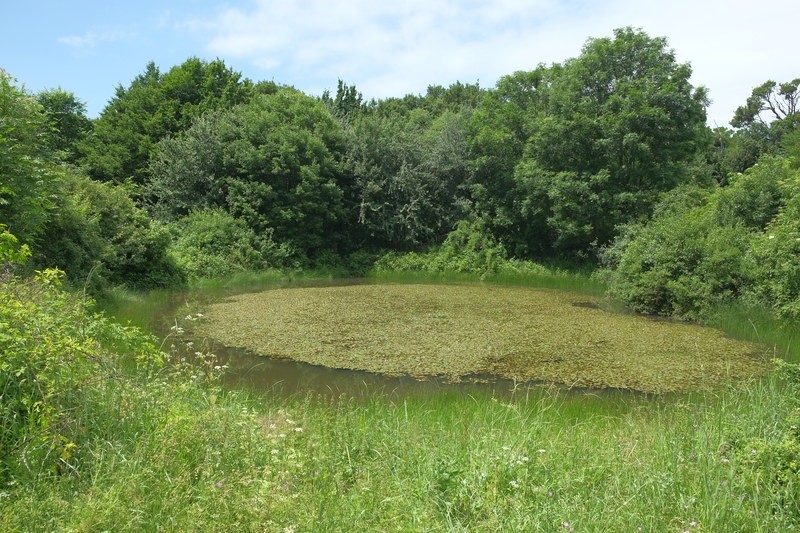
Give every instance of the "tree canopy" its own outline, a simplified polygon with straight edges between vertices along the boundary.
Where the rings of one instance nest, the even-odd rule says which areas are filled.
[[[138,184],[146,183],[147,167],[152,151],[159,140],[188,128],[196,118],[209,111],[228,108],[248,100],[254,92],[253,84],[218,60],[206,62],[196,58],[191,58],[163,74],[153,61],[126,87],[118,86],[113,97],[95,122],[93,133],[80,145],[85,168],[94,179],[119,182],[130,180]]]

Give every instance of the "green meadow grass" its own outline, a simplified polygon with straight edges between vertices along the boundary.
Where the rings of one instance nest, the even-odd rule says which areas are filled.
[[[791,531],[798,526],[798,491],[773,482],[755,467],[752,458],[762,451],[749,444],[777,435],[792,404],[775,378],[693,396],[577,395],[550,388],[526,389],[501,397],[484,394],[464,395],[456,392],[394,400],[381,394],[362,399],[316,396],[247,398],[240,394],[204,393],[192,387],[170,391],[171,402],[156,414],[140,413],[153,429],[144,434],[121,434],[98,440],[89,447],[91,466],[83,476],[51,480],[3,492],[0,528],[7,531],[574,531],[741,532]]]

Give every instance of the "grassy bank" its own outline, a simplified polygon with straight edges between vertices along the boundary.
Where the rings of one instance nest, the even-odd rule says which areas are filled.
[[[216,387],[214,360],[199,352],[203,365],[188,365],[157,352],[154,342],[166,347],[183,342],[178,324],[165,343],[125,330],[89,313],[79,299],[40,282],[16,281],[2,284],[3,446],[0,497],[0,530],[9,531],[573,531],[791,531],[800,528],[800,438],[797,433],[800,370],[788,365],[782,374],[693,395],[642,396],[621,392],[568,394],[553,388],[521,388],[507,395],[448,393],[397,398],[386,392],[359,396],[248,396]],[[16,396],[31,398],[8,410],[12,383],[21,384]],[[8,373],[9,361],[29,374]]]
[[[521,392],[510,398],[448,394],[395,401],[381,395],[362,402],[347,398],[302,397],[249,400],[237,394],[216,395],[194,389],[172,390],[169,406],[157,414],[141,413],[152,420],[148,433],[109,436],[86,445],[87,462],[81,475],[54,477],[3,489],[1,526],[4,530],[81,531],[107,530],[252,531],[791,531],[799,525],[797,474],[783,465],[774,443],[784,431],[793,403],[777,380],[771,379],[738,391],[728,390],[691,398],[598,397],[563,397],[556,391]]]

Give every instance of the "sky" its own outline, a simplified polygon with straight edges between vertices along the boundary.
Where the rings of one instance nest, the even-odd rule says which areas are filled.
[[[501,76],[578,56],[588,38],[611,37],[615,28],[630,26],[642,29],[653,37],[666,37],[679,62],[693,65],[692,84],[707,87],[712,103],[707,111],[709,126],[727,126],[737,106],[743,105],[753,88],[771,79],[781,83],[800,77],[800,61],[797,54],[797,22],[800,18],[800,0],[703,0],[415,0],[228,0],[223,2],[211,0],[2,0],[0,19],[0,65],[30,92],[60,87],[86,103],[89,116],[97,117],[120,84],[125,87],[153,60],[163,72],[193,56],[206,60],[221,59],[230,67],[255,81],[270,80],[319,96],[326,88],[335,91],[338,79],[355,86],[366,99],[425,93],[428,85],[449,85],[457,81],[493,87]]]

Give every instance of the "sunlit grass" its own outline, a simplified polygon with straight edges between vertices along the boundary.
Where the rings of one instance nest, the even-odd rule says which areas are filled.
[[[347,397],[300,396],[248,399],[239,394],[212,396],[187,391],[173,394],[172,405],[151,421],[154,429],[146,438],[124,435],[94,445],[91,477],[56,481],[52,487],[32,486],[3,501],[2,529],[93,530],[398,531],[785,531],[792,527],[795,511],[778,505],[766,486],[754,486],[748,463],[751,452],[743,443],[773,435],[791,406],[777,381],[770,379],[739,390],[728,389],[691,396],[577,395],[550,388],[520,389],[509,395],[443,393],[436,396],[410,396],[398,401],[381,394],[358,400]]]
[[[783,319],[779,319],[770,311],[760,307],[735,304],[716,308],[709,322],[735,338],[761,343],[773,351],[774,356],[796,362],[800,361],[800,322]]]
[[[588,275],[584,272],[554,271],[550,273],[476,274],[453,272],[431,272],[409,271],[399,272],[373,271],[367,274],[367,278],[376,281],[402,283],[489,283],[501,285],[556,289],[597,295],[601,296],[607,291],[607,285],[603,282]]]
[[[391,391],[370,389],[359,395],[285,394],[275,389],[258,396],[219,389],[216,383],[193,379],[196,370],[187,366],[185,378],[160,376],[145,380],[109,366],[103,375],[82,385],[80,397],[92,400],[81,408],[69,470],[46,472],[24,484],[14,481],[0,485],[0,531],[563,531],[768,532],[797,530],[800,525],[800,473],[797,469],[797,387],[773,374],[697,393],[648,395],[616,390],[594,391],[519,384],[500,391],[441,387],[440,392],[397,395]],[[167,342],[184,342],[172,336]]]

